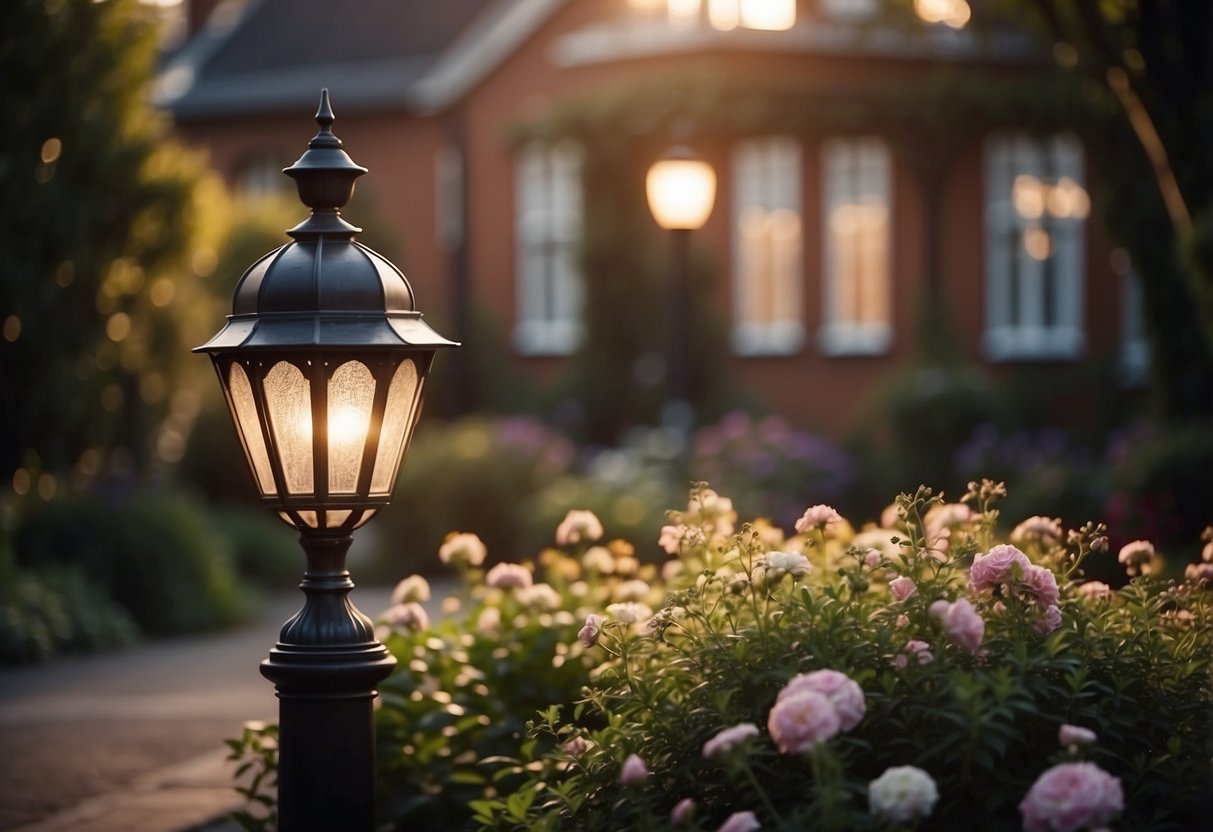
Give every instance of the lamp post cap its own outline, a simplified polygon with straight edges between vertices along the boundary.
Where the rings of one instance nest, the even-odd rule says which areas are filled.
[[[356,179],[367,172],[367,168],[357,165],[343,148],[343,143],[332,131],[332,125],[335,120],[327,87],[322,92],[315,120],[321,130],[308,142],[308,148],[297,161],[282,171],[296,181],[300,201],[313,210],[313,216],[288,232],[295,238],[322,234],[352,236],[361,230],[339,218],[337,210],[347,204],[352,196]]]

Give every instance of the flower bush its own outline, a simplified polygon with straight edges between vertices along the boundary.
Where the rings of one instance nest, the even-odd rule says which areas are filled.
[[[972,484],[962,503],[945,504],[927,488],[899,498],[888,529],[859,529],[813,506],[792,538],[764,524],[732,525],[702,507],[724,499],[700,486],[662,536],[668,552],[666,599],[644,626],[606,613],[578,664],[588,669],[584,692],[574,706],[546,708],[532,724],[529,744],[513,765],[526,782],[471,803],[483,828],[548,830],[689,829],[859,830],[909,828],[1093,830],[1121,820],[1126,828],[1197,829],[1211,774],[1208,743],[1213,727],[1213,596],[1202,577],[1180,583],[1141,573],[1120,590],[1083,588],[1087,558],[1109,558],[1105,527],[1093,523],[1055,536],[1046,517],[1024,527],[1015,546],[994,539],[1000,485]],[[767,569],[773,554],[802,553],[810,569]],[[884,549],[861,544],[884,537]]]
[[[1083,577],[1091,560],[1117,561],[1102,524],[1067,530],[1046,517],[1020,523],[1009,544],[995,538],[1002,487],[984,480],[954,504],[924,488],[899,498],[877,525],[857,528],[826,505],[808,506],[790,531],[759,520],[740,525],[731,501],[699,483],[684,511],[670,512],[658,540],[670,557],[661,568],[643,564],[632,545],[606,537],[612,525],[575,511],[553,526],[563,545],[542,551],[535,563],[501,563],[486,573],[480,541],[452,536],[450,565],[462,575],[459,588],[428,621],[417,613],[430,588],[415,576],[402,581],[379,633],[400,664],[382,687],[377,722],[382,821],[396,828],[576,830],[888,830],[901,828],[1071,830],[1117,827],[1174,830],[1195,829],[1207,808],[1213,716],[1213,589],[1199,569],[1182,582],[1166,579],[1135,556],[1138,574],[1120,591]]]

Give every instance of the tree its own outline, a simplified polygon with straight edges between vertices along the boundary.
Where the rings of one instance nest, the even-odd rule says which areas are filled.
[[[1183,0],[1011,0],[1010,10],[1031,11],[1055,44],[1053,53],[1062,67],[1080,77],[1100,122],[1086,141],[1105,185],[1105,214],[1112,235],[1128,251],[1142,285],[1159,404],[1162,416],[1206,420],[1213,414],[1213,152],[1213,4]]]
[[[179,456],[198,400],[178,383],[190,346],[204,340],[219,315],[204,278],[215,268],[215,214],[225,196],[198,159],[166,140],[168,126],[151,108],[148,95],[157,53],[155,11],[133,0],[16,0],[8,5],[0,47],[0,86],[5,104],[0,130],[0,312],[3,323],[0,358],[0,474],[20,491],[33,486],[48,496],[62,474],[82,479],[106,470],[141,472]]]

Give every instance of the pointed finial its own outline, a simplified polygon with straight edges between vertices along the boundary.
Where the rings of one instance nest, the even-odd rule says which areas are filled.
[[[322,88],[320,104],[315,117],[316,122],[321,128],[321,132],[331,132],[331,127],[335,119],[331,106],[330,98],[328,88]]]
[[[296,181],[300,200],[314,211],[312,217],[287,232],[297,239],[307,236],[327,235],[350,238],[360,230],[341,219],[338,211],[352,196],[355,180],[368,171],[364,167],[357,165],[342,148],[342,142],[330,131],[334,120],[328,89],[322,89],[319,107],[315,119],[321,130],[308,142],[308,150],[291,166],[283,171]]]

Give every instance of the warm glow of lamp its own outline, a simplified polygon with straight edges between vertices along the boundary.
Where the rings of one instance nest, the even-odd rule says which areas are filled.
[[[792,28],[796,20],[796,0],[740,0],[740,22],[743,27],[754,29],[780,31]]]
[[[646,191],[649,207],[657,223],[665,230],[696,230],[705,223],[713,208],[716,188],[716,175],[712,167],[703,161],[693,158],[687,150],[681,149],[651,166],[646,177]]]

